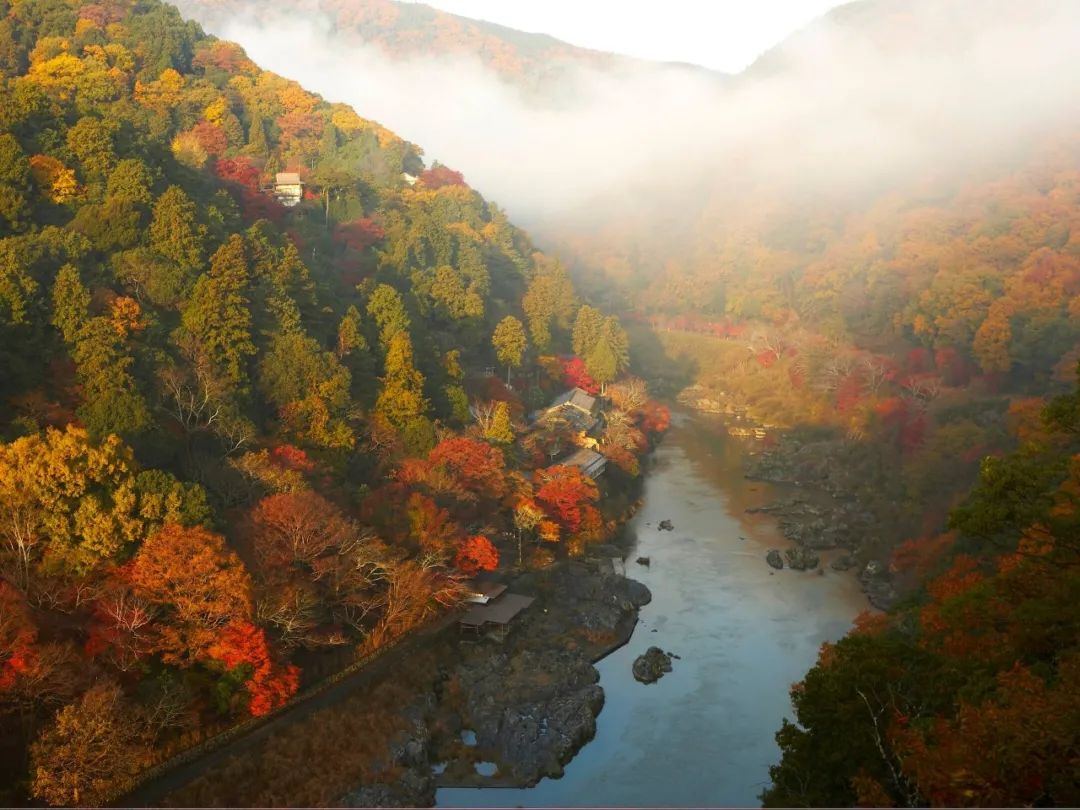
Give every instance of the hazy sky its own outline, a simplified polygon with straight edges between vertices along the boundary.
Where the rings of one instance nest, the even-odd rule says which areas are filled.
[[[428,5],[468,17],[483,19],[521,30],[547,33],[576,45],[650,59],[689,62],[734,74],[750,64],[758,55],[831,8],[843,4],[840,0],[664,0],[648,3],[619,0],[426,0]]]

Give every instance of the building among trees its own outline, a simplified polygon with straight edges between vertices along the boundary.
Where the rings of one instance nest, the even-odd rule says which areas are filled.
[[[274,192],[275,197],[283,206],[292,207],[298,204],[303,199],[303,183],[298,173],[290,172],[276,173]]]

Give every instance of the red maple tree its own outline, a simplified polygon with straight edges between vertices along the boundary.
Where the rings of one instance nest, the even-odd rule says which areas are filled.
[[[275,666],[271,659],[268,644],[263,630],[249,622],[235,621],[226,626],[215,643],[208,651],[210,658],[220,662],[227,671],[245,665],[250,667],[250,674],[244,684],[249,696],[248,709],[252,716],[263,716],[286,702],[298,690],[300,670],[292,665],[281,667]]]
[[[481,571],[491,571],[497,568],[499,560],[498,551],[488,538],[482,535],[474,535],[467,538],[460,543],[455,557],[455,566],[464,573],[471,576],[475,575]]]
[[[428,189],[435,190],[447,186],[467,186],[462,173],[452,170],[445,166],[438,165],[422,172],[419,179],[422,184]]]
[[[556,465],[537,472],[536,477],[539,485],[536,491],[536,500],[545,506],[545,511],[570,532],[577,532],[583,523],[584,507],[597,502],[599,495],[595,482],[575,467]]]

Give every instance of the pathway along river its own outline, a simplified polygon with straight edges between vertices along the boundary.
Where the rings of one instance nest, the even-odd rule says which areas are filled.
[[[545,779],[531,789],[441,789],[436,800],[439,807],[498,806],[758,806],[760,792],[768,783],[768,767],[780,758],[774,735],[784,717],[792,714],[787,690],[813,664],[822,641],[839,639],[867,604],[852,574],[782,571],[773,573],[763,560],[767,548],[788,546],[769,516],[746,514],[744,510],[787,495],[780,488],[744,480],[740,466],[743,446],[727,436],[720,418],[677,413],[648,473],[643,507],[627,529],[636,540],[627,560],[627,574],[647,584],[654,600],[640,612],[640,622],[629,644],[597,664],[606,697],[596,736],[567,767],[563,779]],[[657,684],[643,685],[631,678],[632,660],[653,644],[682,657]],[[649,568],[632,563],[639,555],[652,558]],[[675,531],[659,531],[656,525],[669,518]]]

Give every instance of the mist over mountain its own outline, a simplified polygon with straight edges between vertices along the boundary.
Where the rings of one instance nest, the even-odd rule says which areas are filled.
[[[559,86],[575,68],[585,65],[599,69],[615,71],[632,65],[638,61],[629,57],[571,45],[547,34],[525,32],[487,21],[471,19],[442,11],[422,3],[391,0],[299,0],[286,6],[271,10],[273,26],[283,23],[279,16],[295,22],[299,16],[324,22],[338,40],[354,46],[364,44],[375,47],[389,60],[402,61],[433,56],[462,56],[479,62],[495,75],[527,93],[548,94],[558,92]],[[215,30],[241,20],[262,23],[268,10],[240,0],[190,0],[182,5],[184,11]]]
[[[1019,4],[1008,2],[864,0],[838,9],[771,50],[735,80],[678,66],[625,61],[470,22],[415,5],[363,2],[305,5],[303,21],[293,10],[188,2],[181,6],[218,33],[242,43],[255,58],[335,99],[342,99],[426,146],[428,157],[450,164],[531,228],[543,243],[572,253],[586,263],[629,262],[636,255],[655,263],[677,246],[682,256],[702,243],[701,216],[712,220],[721,210],[745,208],[748,198],[861,200],[883,188],[931,171],[937,176],[1016,156],[1031,137],[1074,127],[1080,75],[1072,55],[1080,8],[1062,0]],[[558,69],[557,93],[522,92],[534,74]],[[437,18],[447,34],[414,35],[419,20]],[[499,53],[479,32],[498,31]],[[522,73],[505,70],[508,65],[526,66]],[[577,233],[589,235],[582,250]]]

